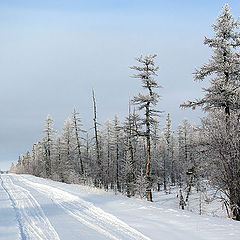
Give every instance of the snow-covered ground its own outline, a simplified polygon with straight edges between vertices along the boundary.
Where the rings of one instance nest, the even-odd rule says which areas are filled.
[[[207,182],[203,182],[202,184],[204,185],[205,190],[200,192],[200,191],[195,190],[197,189],[193,187],[190,194],[189,199],[185,208],[185,210],[198,214],[202,215],[211,216],[216,216],[224,218],[227,218],[227,212],[222,200],[221,195],[220,193],[211,188]],[[153,197],[154,201],[160,204],[161,206],[175,209],[179,207],[179,198],[177,197],[179,194],[179,188],[173,187],[172,186],[170,190],[168,189],[166,194],[165,191],[156,192],[153,192]],[[186,191],[183,191],[183,194],[185,200],[186,198]]]
[[[224,240],[239,240],[240,232],[240,223],[229,219],[209,216],[201,216],[191,212],[179,210],[176,206],[177,200],[173,193],[168,195],[161,193],[157,193],[154,195],[156,202],[151,203],[143,200],[133,199],[89,187],[70,184],[65,184],[28,175],[1,174],[0,182],[0,240],[26,240],[30,239],[35,240],[51,240],[56,239],[67,240],[94,239],[98,240],[105,239],[132,239],[139,240],[143,239],[186,240],[190,239],[199,240],[209,239]]]

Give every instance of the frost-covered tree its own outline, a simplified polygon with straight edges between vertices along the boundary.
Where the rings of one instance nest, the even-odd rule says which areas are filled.
[[[12,162],[9,172],[12,173],[16,173],[16,168],[14,163]]]
[[[120,123],[117,115],[115,115],[113,129],[113,145],[115,154],[114,155],[115,159],[114,163],[115,162],[116,175],[115,176],[117,189],[120,193],[121,190],[120,181],[120,167],[121,161],[120,163],[122,152],[121,154],[122,144],[122,135]]]
[[[157,92],[154,91],[155,89],[160,87],[155,79],[159,67],[155,66],[155,60],[156,54],[152,55],[146,55],[145,57],[141,56],[136,59],[140,66],[132,66],[131,69],[135,70],[136,74],[132,76],[141,80],[143,89],[147,91],[147,93],[140,93],[133,98],[133,103],[139,106],[139,110],[144,110],[144,114],[143,123],[145,126],[145,131],[141,133],[146,139],[146,177],[149,184],[146,190],[147,192],[147,200],[152,202],[152,194],[151,187],[152,189],[151,169],[151,126],[155,121],[155,117],[160,112],[154,109],[157,104],[159,100],[160,96]]]
[[[16,173],[20,174],[24,173],[24,157],[25,156],[21,155],[18,157],[18,161],[16,167]]]
[[[136,158],[137,153],[138,137],[137,133],[140,127],[138,123],[139,121],[139,116],[135,111],[131,112],[131,103],[129,103],[129,110],[128,115],[125,120],[123,126],[124,142],[125,157],[123,163],[123,184],[125,185],[125,189],[128,197],[130,197],[134,195],[135,194],[135,190],[134,186],[137,174],[137,156]]]
[[[215,34],[213,38],[205,38],[204,43],[213,49],[213,54],[209,62],[205,64],[198,70],[194,74],[196,80],[203,80],[210,76],[210,86],[203,89],[204,93],[204,98],[193,101],[189,101],[181,105],[183,107],[190,107],[194,109],[197,106],[201,106],[203,110],[213,114],[209,115],[207,121],[203,121],[203,125],[207,133],[205,140],[206,141],[205,150],[208,154],[209,165],[212,167],[211,182],[227,195],[229,200],[229,204],[233,219],[240,220],[239,181],[239,146],[240,138],[238,124],[239,126],[240,98],[240,54],[239,50],[240,44],[240,34],[237,30],[239,26],[239,20],[235,21],[231,13],[227,3],[222,9],[213,28]],[[219,181],[217,185],[216,179]]]
[[[176,164],[177,176],[177,181],[179,186],[182,187],[182,185],[186,180],[186,174],[188,167],[190,151],[189,140],[190,128],[191,126],[187,119],[184,119],[182,124],[179,125],[178,128],[177,132],[178,136],[177,135],[178,141],[178,160]]]
[[[158,163],[157,167],[159,168],[160,172],[158,182],[159,185],[159,179],[160,181],[160,185],[163,185],[163,188],[166,193],[167,191],[167,186],[169,173],[168,160],[168,147],[167,142],[165,136],[166,135],[162,132],[160,135],[158,147]],[[161,186],[158,186],[158,191],[160,187]]]
[[[24,157],[24,173],[31,173],[32,165],[32,159],[31,155],[29,151],[27,151],[25,156]]]
[[[173,138],[173,134],[171,128],[171,123],[170,114],[167,115],[165,130],[164,128],[164,134],[166,142],[166,157],[164,163],[164,188],[165,192],[167,188],[166,186],[168,177],[167,172],[169,172],[171,179],[172,183],[175,184],[174,167],[174,160],[173,155],[174,157],[173,148],[173,142],[172,144]]]
[[[82,175],[84,174],[83,157],[82,158],[81,143],[81,138],[80,134],[85,131],[81,128],[82,126],[81,118],[80,117],[78,112],[77,114],[76,107],[74,107],[72,115],[72,119],[75,136],[77,157],[77,171]]]
[[[45,128],[43,131],[45,135],[42,141],[43,146],[44,150],[44,158],[46,170],[46,175],[48,178],[51,174],[52,149],[53,147],[54,136],[56,132],[52,127],[54,123],[50,115],[48,115],[45,121]]]
[[[110,120],[107,120],[104,125],[104,134],[105,136],[103,142],[103,159],[102,157],[103,164],[104,180],[104,188],[107,190],[109,186],[110,183],[112,189],[114,185],[113,160],[113,139],[112,141],[113,128],[112,124]]]
[[[73,126],[72,122],[70,118],[67,118],[64,123],[63,131],[62,135],[62,139],[61,156],[62,154],[61,161],[62,166],[63,174],[62,172],[64,182],[74,182],[74,179],[76,183],[77,182],[76,176],[76,171],[74,167],[75,166],[74,161],[75,144],[74,139]]]
[[[38,174],[38,164],[37,151],[36,147],[37,143],[34,143],[32,149],[32,170],[31,170],[33,175],[37,176]]]
[[[63,156],[62,149],[63,143],[62,136],[58,135],[54,143],[53,159],[52,168],[53,172],[52,177],[53,180],[64,182],[64,175],[63,177],[64,167]]]
[[[122,183],[124,187],[124,191],[126,192],[127,197],[129,197],[134,196],[135,192],[135,187],[136,173],[135,173],[133,164],[131,160],[131,154],[129,150],[128,152],[127,150],[126,155],[123,161],[122,168],[122,179],[123,179]]]
[[[151,139],[152,143],[151,154],[151,172],[153,179],[154,183],[157,184],[157,190],[160,191],[160,188],[163,182],[163,162],[161,144],[161,134],[159,124],[157,121],[152,124]]]
[[[222,9],[217,19],[216,23],[212,25],[215,34],[213,38],[209,38],[205,37],[204,43],[213,49],[213,54],[209,62],[204,64],[201,68],[196,70],[194,74],[194,79],[202,81],[211,75],[210,86],[206,88],[203,88],[204,96],[202,99],[197,99],[193,101],[189,101],[181,105],[183,107],[190,107],[194,109],[197,106],[201,106],[206,111],[216,109],[223,109],[226,115],[230,115],[230,112],[235,110],[240,109],[240,55],[239,51],[240,41],[240,34],[237,30],[239,26],[239,20],[235,21],[231,13],[227,3]]]
[[[42,143],[43,142],[38,142],[33,144],[32,156],[34,164],[34,166],[32,170],[32,173],[36,176],[42,177],[46,177],[46,171],[45,154],[45,149]]]
[[[142,168],[139,175],[138,173],[138,175],[135,182],[135,190],[136,192],[140,197],[141,198],[145,197],[147,193],[146,190],[149,186],[148,178],[147,180],[146,177],[147,179],[146,175],[144,175]]]
[[[207,164],[205,169],[210,177],[210,181],[214,187],[225,195],[225,199],[227,203],[229,209],[230,215],[233,219],[240,221],[240,117],[239,113],[232,113],[230,116],[229,122],[225,121],[225,112],[216,112],[202,120],[203,130],[205,142],[205,146],[204,156],[207,160]]]

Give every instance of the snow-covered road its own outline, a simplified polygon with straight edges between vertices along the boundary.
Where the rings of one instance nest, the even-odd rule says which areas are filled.
[[[157,203],[149,203],[144,201],[128,198],[88,187],[74,185],[70,185],[39,178],[28,175],[3,174],[0,179],[1,183],[0,188],[0,240],[64,240],[97,239],[95,240],[108,239],[112,239],[117,240],[122,239],[145,240],[150,239],[181,240],[194,239],[198,240],[205,239],[239,239],[240,233],[240,223],[227,219],[200,216],[174,209],[162,208],[161,204]]]
[[[22,239],[51,240],[55,240],[53,239],[59,240],[58,235],[45,215],[41,207],[34,197],[33,197],[29,191],[19,186],[14,184],[12,180],[13,176],[4,176],[1,180],[1,184],[3,188],[7,194],[15,211],[16,215],[16,219],[18,223],[19,231]]]

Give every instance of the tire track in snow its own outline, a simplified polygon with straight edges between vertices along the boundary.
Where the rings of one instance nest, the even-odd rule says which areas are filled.
[[[11,202],[11,204],[14,210],[16,215],[16,219],[17,221],[20,234],[22,240],[26,240],[26,235],[24,233],[22,224],[20,215],[18,211],[15,203],[12,197],[9,193],[3,182],[1,175],[0,174],[1,185],[4,190],[8,196],[8,197]]]
[[[16,212],[18,222],[22,240],[60,240],[55,230],[44,213],[38,202],[34,198],[30,193],[30,192],[23,188],[13,183],[10,176],[4,176],[4,178],[1,178],[3,186],[9,197]]]
[[[32,187],[36,190],[48,196],[59,206],[66,212],[73,217],[82,223],[104,235],[110,239],[117,240],[123,239],[134,240],[151,240],[149,238],[133,228],[121,220],[111,214],[107,213],[101,209],[88,202],[83,200],[77,196],[71,194],[60,189],[43,184],[32,182],[28,180],[21,176],[21,181],[27,185]]]

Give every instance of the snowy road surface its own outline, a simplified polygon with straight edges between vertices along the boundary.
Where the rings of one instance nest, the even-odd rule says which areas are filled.
[[[2,174],[0,180],[0,240],[55,240],[106,239],[112,239],[116,240],[121,239],[145,240],[149,239],[180,240],[185,240],[192,239],[197,240],[212,239],[221,240],[230,239],[239,240],[240,232],[240,223],[228,219],[200,216],[184,211],[162,207],[160,203],[150,203],[142,200],[132,199],[88,187],[76,185],[70,185],[26,175]]]

